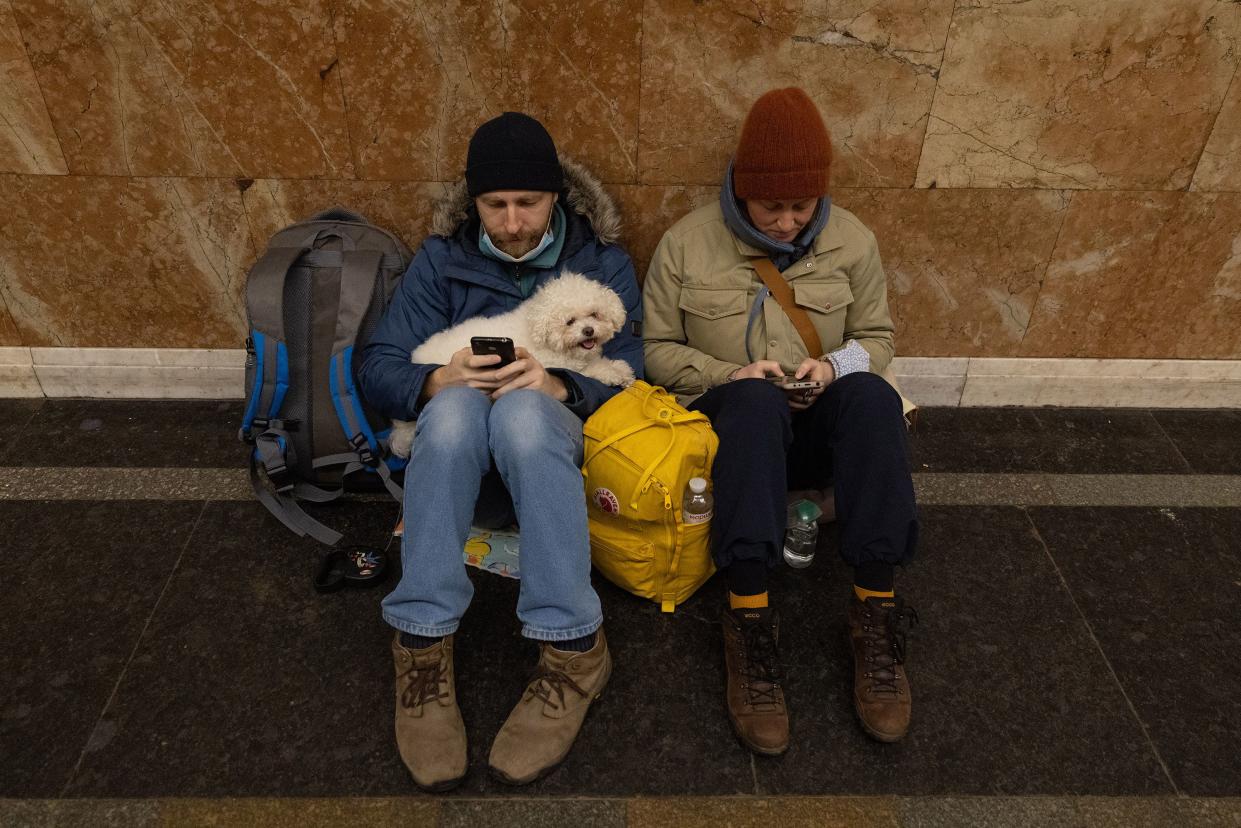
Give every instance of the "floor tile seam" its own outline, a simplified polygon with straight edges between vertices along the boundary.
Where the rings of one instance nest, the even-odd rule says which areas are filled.
[[[1236,508],[1241,506],[1241,475],[1185,474],[1152,473],[1148,474],[1078,474],[1047,475],[1047,483],[1051,486],[1057,505],[1102,508],[1140,507],[1145,508]],[[1125,493],[1117,497],[1117,491]]]
[[[224,793],[201,796],[122,796],[80,797],[67,796],[43,797],[0,796],[0,805],[46,803],[100,804],[115,803],[157,803],[247,804],[270,803],[315,804],[326,802],[403,802],[451,805],[453,804],[579,802],[619,803],[646,802],[720,802],[753,801],[780,802],[798,800],[830,803],[841,801],[942,802],[1208,802],[1241,807],[1241,794],[1230,793],[1219,796],[1180,793],[748,793],[544,793],[466,794],[454,793],[452,797],[424,797],[418,793],[405,794],[387,793],[372,797],[365,794],[322,794],[275,796]]]
[[[17,452],[18,447],[22,445],[22,441],[30,426],[43,407],[45,401],[39,405],[34,407],[30,414],[26,417],[16,429],[10,449],[0,453],[0,458],[5,458]]]
[[[1148,727],[1137,710],[1102,646],[1094,630],[1070,586],[1063,572],[1038,528],[1028,509],[1022,508],[1023,512],[1035,537],[1059,579],[1063,588],[1079,618],[1085,627],[1099,655],[1125,701],[1134,720],[1138,725],[1154,757],[1163,771],[1177,798],[1184,798],[1186,794],[1176,782],[1167,764],[1150,734]]]
[[[1220,473],[1190,471],[1182,472],[1152,471],[1048,471],[1036,469],[1016,470],[960,470],[910,471],[914,479],[991,478],[1026,478],[1032,480],[1045,477],[1084,478],[1090,477],[1192,479],[1241,479],[1241,471]],[[13,473],[62,473],[68,470],[96,473],[137,474],[182,472],[187,473],[225,473],[239,476],[246,473],[245,465],[187,465],[149,466],[127,465],[126,466],[79,464],[57,465],[0,465],[0,474]]]
[[[1076,474],[976,472],[915,472],[913,478],[920,505],[930,506],[1000,506],[1102,508],[1148,507],[1199,508],[1241,508],[1241,475],[1199,474]],[[253,502],[253,491],[243,468],[224,467],[0,467],[0,501],[163,502],[195,502],[213,500],[236,502]],[[347,501],[388,501],[389,494],[350,492]]]
[[[522,804],[540,806],[557,803],[579,803],[623,806],[670,801],[705,803],[764,802],[777,804],[808,801],[826,804],[868,802],[899,804],[963,802],[1032,803],[1209,803],[1241,810],[1241,796],[1234,794],[1220,796],[1173,794],[988,794],[966,793],[908,794],[843,793],[821,794],[804,793],[800,794],[693,794],[539,795],[453,796],[449,798],[423,797],[418,795],[342,796],[321,795],[265,796],[226,795],[218,796],[192,796],[32,797],[0,796],[0,816],[6,807],[68,804],[76,806],[148,805],[159,806],[194,804],[213,806],[243,803],[247,805],[294,804],[361,803],[387,802],[431,805],[444,808],[457,806]]]
[[[95,722],[90,729],[80,754],[60,791],[60,798],[68,798],[66,794],[80,769],[96,732],[113,704],[129,668],[138,652],[154,618],[166,595],[178,571],[193,538],[211,501],[204,500],[194,522],[162,587],[146,618],[143,626],[135,640],[134,646],[121,669],[112,689]]]
[[[1197,471],[1184,455],[1176,441],[1166,430],[1163,424],[1153,411],[1149,415],[1161,434],[1162,434],[1172,447],[1176,455],[1191,473],[1197,473]]]

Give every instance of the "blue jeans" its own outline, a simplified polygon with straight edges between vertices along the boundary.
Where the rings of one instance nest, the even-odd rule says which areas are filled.
[[[521,581],[517,612],[524,636],[541,641],[565,641],[593,633],[602,623],[601,605],[590,581],[590,553],[585,499],[580,468],[583,448],[582,421],[560,403],[539,391],[518,390],[493,401],[480,390],[451,386],[437,393],[418,416],[410,464],[406,470],[401,580],[383,602],[383,615],[388,624],[410,634],[434,637],[454,633],[474,594],[462,557],[483,479],[494,465],[510,494],[521,531],[520,554]]]

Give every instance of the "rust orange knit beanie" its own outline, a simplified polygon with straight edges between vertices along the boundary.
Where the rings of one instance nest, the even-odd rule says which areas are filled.
[[[733,183],[735,195],[741,199],[766,199],[781,200],[823,196],[828,193],[831,156],[830,138],[816,105],[801,88],[791,87],[769,91],[756,100],[744,121],[733,165]]]

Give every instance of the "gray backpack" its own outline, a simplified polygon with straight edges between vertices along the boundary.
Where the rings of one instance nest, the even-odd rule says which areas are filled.
[[[334,208],[277,232],[249,273],[246,295],[250,332],[247,342],[246,378],[247,400],[239,437],[252,447],[249,459],[251,483],[258,498],[278,519],[300,536],[308,535],[331,546],[343,536],[306,514],[297,501],[327,502],[339,498],[346,486],[369,489],[368,482],[381,483],[399,501],[402,493],[391,474],[404,468],[404,461],[387,452],[388,422],[368,408],[356,389],[355,376],[365,347],[411,259],[410,251],[399,239],[350,210]]]

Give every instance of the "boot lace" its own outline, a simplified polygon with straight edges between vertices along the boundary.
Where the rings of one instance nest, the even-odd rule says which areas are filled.
[[[902,693],[897,684],[899,677],[898,665],[904,664],[906,653],[906,630],[916,626],[919,620],[916,610],[898,601],[897,606],[885,612],[873,609],[867,605],[862,624],[865,657],[869,667],[865,677],[871,680],[870,688],[873,693],[894,696]]]
[[[562,709],[566,707],[566,687],[572,690],[585,699],[589,693],[562,671],[552,669],[544,665],[539,665],[527,688],[527,696],[532,698],[536,697],[554,709]]]
[[[416,662],[399,677],[406,682],[401,698],[402,705],[407,709],[415,710],[430,702],[435,702],[448,697],[445,659],[441,658],[432,663],[419,666]]]
[[[747,679],[745,686],[750,704],[755,705],[767,704],[771,705],[778,704],[777,696],[782,678],[777,642],[771,625],[762,623],[744,625],[742,631],[745,651],[741,673]]]

